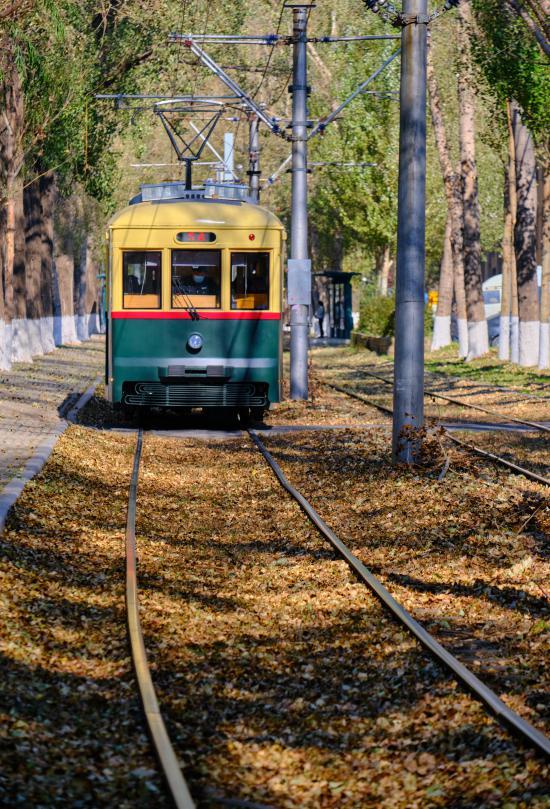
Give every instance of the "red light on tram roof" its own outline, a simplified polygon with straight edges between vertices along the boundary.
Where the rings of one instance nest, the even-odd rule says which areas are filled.
[[[255,234],[251,233],[249,235],[249,239],[250,241],[254,241],[255,239]]]

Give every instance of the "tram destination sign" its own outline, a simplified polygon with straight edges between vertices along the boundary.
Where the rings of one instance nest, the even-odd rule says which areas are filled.
[[[214,242],[216,239],[216,234],[212,232],[203,232],[187,231],[177,233],[176,240],[183,243],[199,243]]]

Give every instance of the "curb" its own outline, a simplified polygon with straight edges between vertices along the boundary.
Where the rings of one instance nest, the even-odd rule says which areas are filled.
[[[58,425],[53,428],[52,432],[36,449],[33,455],[27,462],[22,472],[14,477],[0,492],[0,537],[2,534],[9,511],[21,494],[26,484],[39,473],[47,461],[57,442],[69,425],[69,422],[74,423],[78,412],[85,406],[92,397],[99,382],[99,377],[85,392],[67,414],[66,418]]]

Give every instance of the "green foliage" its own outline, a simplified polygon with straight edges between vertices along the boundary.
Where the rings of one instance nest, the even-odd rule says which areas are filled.
[[[395,330],[395,300],[393,296],[380,296],[367,289],[362,296],[360,303],[360,311],[359,330],[367,335],[377,337],[394,336]],[[424,306],[424,331],[425,335],[431,334],[433,326],[433,316],[430,306]]]
[[[521,106],[526,124],[540,146],[547,140],[550,129],[550,78],[547,61],[533,36],[524,23],[506,5],[497,0],[474,0],[473,5],[478,31],[473,38],[473,53],[497,98],[502,102],[514,98]]]
[[[393,336],[394,332],[395,308],[395,300],[392,296],[384,297],[368,292],[362,296],[360,304],[360,313],[359,328],[362,332],[371,336],[379,337],[386,336]]]

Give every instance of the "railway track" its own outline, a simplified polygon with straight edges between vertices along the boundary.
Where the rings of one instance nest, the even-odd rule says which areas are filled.
[[[133,662],[142,705],[151,741],[171,798],[177,809],[194,809],[195,805],[181,771],[177,757],[168,735],[156,695],[148,663],[139,615],[137,572],[136,534],[135,530],[138,482],[143,440],[143,430],[138,430],[129,494],[126,531],[126,597],[128,632]]]
[[[448,396],[429,389],[425,389],[425,398],[430,397],[435,398],[470,409],[479,411],[497,418],[502,418],[502,414],[475,404],[469,403],[455,397]],[[550,427],[540,423],[512,417],[508,417],[508,421],[528,426],[535,430],[550,433]],[[393,386],[393,379],[388,379],[379,374],[374,373],[370,371],[364,370],[362,372],[369,376],[377,379],[390,386]]]
[[[329,542],[335,552],[345,561],[361,582],[369,588],[395,620],[401,624],[432,656],[504,726],[526,744],[546,756],[550,756],[550,740],[528,722],[512,710],[488,687],[423,628],[393,597],[382,583],[336,535],[308,501],[290,482],[255,430],[249,428],[248,435],[275,475],[279,483],[294,499],[325,540]],[[193,809],[195,805],[169,737],[152,681],[140,621],[137,570],[136,531],[136,515],[138,482],[143,442],[143,431],[138,429],[129,493],[126,534],[126,592],[128,631],[136,678],[150,738],[173,804],[179,809]],[[246,802],[232,804],[230,799],[221,799],[220,803],[227,805],[247,805]]]
[[[445,432],[447,438],[455,444],[469,450],[477,455],[507,468],[516,474],[520,474],[533,481],[545,485],[550,486],[550,479],[496,455],[455,437],[447,429]],[[332,383],[326,382],[322,383],[341,393],[356,399],[369,406],[374,408],[388,416],[393,416],[393,410],[370,399],[362,394]],[[546,431],[546,427],[539,425],[539,427]]]
[[[293,498],[322,535],[362,582],[367,586],[390,613],[429,653],[455,677],[457,681],[485,706],[491,715],[525,742],[546,756],[550,758],[550,739],[513,711],[471,671],[449,652],[429,633],[424,629],[402,605],[397,602],[383,584],[337,536],[304,496],[289,482],[281,468],[254,430],[249,430],[249,435],[282,486]]]
[[[479,384],[491,389],[484,392],[500,392],[518,396],[520,401],[536,401],[540,403],[543,398],[538,394],[528,392],[511,388],[493,383],[484,383],[480,380],[471,379],[458,377],[436,372],[426,372],[426,376],[429,376],[433,382],[440,380],[459,382],[465,381]],[[394,362],[390,361],[362,367],[360,372],[366,372],[368,368],[372,368],[390,366],[393,368]],[[483,393],[475,390],[466,388],[464,393],[475,395],[483,395]],[[545,390],[544,385],[539,385],[538,389]],[[347,368],[352,369],[352,366],[346,366]]]

